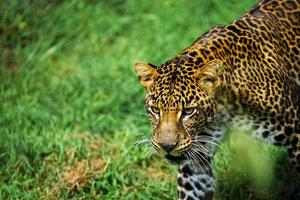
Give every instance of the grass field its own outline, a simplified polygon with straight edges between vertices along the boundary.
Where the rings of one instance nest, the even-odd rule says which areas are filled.
[[[139,84],[132,67],[136,61],[143,60],[158,64],[173,57],[180,50],[192,43],[199,35],[215,25],[228,23],[240,16],[256,2],[252,0],[210,0],[162,0],[112,0],[108,1],[84,0],[76,0],[64,1],[13,0],[0,2],[0,48],[1,52],[0,85],[0,199],[7,199],[153,199],[176,199],[176,166],[172,166],[159,157],[148,156],[144,146],[133,146],[135,139],[151,134],[151,128],[144,111],[143,100],[144,91]],[[217,199],[295,199],[300,184],[293,174],[285,172],[291,171],[283,152],[275,148],[268,148],[241,136],[228,138],[224,148],[231,153],[227,156],[219,151],[215,161],[215,170],[218,186]]]

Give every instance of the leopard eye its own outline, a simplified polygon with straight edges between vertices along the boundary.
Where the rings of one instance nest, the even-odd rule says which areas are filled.
[[[149,109],[150,112],[154,115],[159,115],[160,113],[160,109],[159,108],[154,106],[150,106]]]
[[[182,114],[185,118],[187,116],[191,116],[196,112],[196,108],[190,107],[191,108],[187,108],[183,109]]]

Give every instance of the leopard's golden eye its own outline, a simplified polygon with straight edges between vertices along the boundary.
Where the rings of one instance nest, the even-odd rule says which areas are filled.
[[[158,117],[160,113],[160,109],[159,108],[154,106],[150,106],[149,109],[150,113],[152,113],[154,115],[158,115]]]
[[[188,108],[183,109],[182,114],[182,116],[185,116],[183,117],[187,116],[191,116],[196,112],[196,108],[192,107],[188,107]]]

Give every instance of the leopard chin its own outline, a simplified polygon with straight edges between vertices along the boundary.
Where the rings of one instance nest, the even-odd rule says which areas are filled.
[[[183,154],[182,154],[175,156],[170,154],[166,154],[165,157],[171,164],[180,164],[187,160],[186,156]]]

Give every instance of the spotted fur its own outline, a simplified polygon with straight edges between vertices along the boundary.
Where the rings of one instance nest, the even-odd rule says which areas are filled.
[[[178,189],[179,199],[212,199],[215,187],[211,166],[214,153],[229,127],[234,126],[242,127],[253,130],[253,135],[275,145],[282,146],[287,149],[290,160],[300,172],[300,12],[300,4],[298,0],[263,0],[239,19],[226,26],[216,26],[196,40],[191,46],[182,51],[174,58],[159,66],[138,62],[135,66],[135,70],[147,92],[145,99],[149,118],[153,126],[154,133],[152,137],[153,146],[159,151],[164,151],[167,159],[179,164],[178,183]]]

